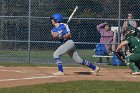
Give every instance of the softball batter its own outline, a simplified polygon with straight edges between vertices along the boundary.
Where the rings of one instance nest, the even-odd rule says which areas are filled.
[[[56,62],[58,68],[58,72],[52,74],[54,75],[61,76],[59,75],[64,75],[63,67],[62,65],[61,58],[60,60],[61,55],[68,53],[68,54],[75,62],[79,64],[84,65],[92,69],[92,74],[96,75],[99,71],[100,68],[94,65],[88,61],[80,58],[80,57],[76,51],[75,44],[71,38],[71,35],[70,30],[67,24],[63,23],[61,23],[63,19],[62,15],[60,14],[54,14],[49,18],[51,18],[51,22],[54,26],[51,31],[51,33],[53,37],[54,38],[58,38],[61,43],[61,44],[55,52],[54,52],[53,56]]]

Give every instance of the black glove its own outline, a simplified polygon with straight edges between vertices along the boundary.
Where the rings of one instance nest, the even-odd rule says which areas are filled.
[[[125,56],[123,52],[121,51],[117,52],[115,52],[116,55],[120,61],[125,62]]]

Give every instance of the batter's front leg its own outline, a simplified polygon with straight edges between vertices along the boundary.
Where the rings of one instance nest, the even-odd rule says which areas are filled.
[[[64,44],[59,47],[58,48],[54,53],[53,56],[55,60],[58,67],[58,71],[63,72],[63,69],[62,62],[60,58],[61,55],[65,54],[73,48],[74,44],[72,40],[68,40],[68,41],[64,43]]]

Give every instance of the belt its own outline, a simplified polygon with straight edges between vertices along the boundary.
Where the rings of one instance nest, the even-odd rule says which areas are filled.
[[[69,40],[71,40],[71,38],[66,38],[68,39],[60,39],[60,42],[63,44]]]

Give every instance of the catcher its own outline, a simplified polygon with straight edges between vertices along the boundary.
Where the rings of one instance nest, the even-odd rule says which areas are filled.
[[[125,65],[128,65],[132,71],[131,75],[132,74],[135,75],[139,75],[140,73],[140,65],[139,67],[140,61],[140,40],[136,37],[138,32],[140,32],[137,28],[133,27],[130,25],[127,27],[127,31],[125,33],[125,39],[123,39],[123,40],[118,46],[116,50],[116,53],[119,59],[124,62],[127,64]],[[123,57],[122,59],[121,55],[121,51],[119,50],[121,50],[123,46],[126,46],[124,45],[128,45],[128,46],[130,50],[131,54],[126,56],[125,58]]]

